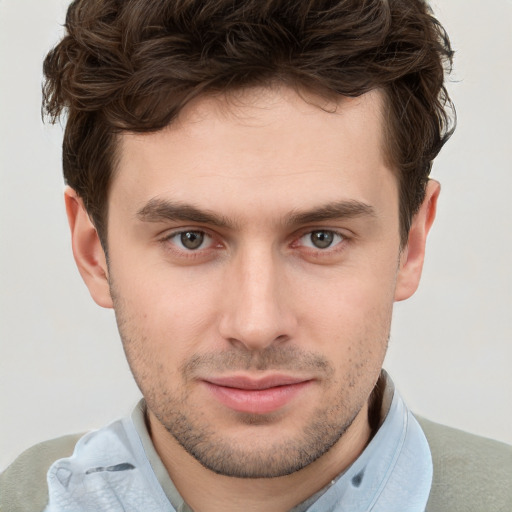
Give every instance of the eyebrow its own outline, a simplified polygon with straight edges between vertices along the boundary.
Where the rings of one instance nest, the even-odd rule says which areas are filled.
[[[199,209],[191,204],[171,201],[157,198],[152,198],[137,213],[137,218],[142,221],[147,222],[178,221],[199,223],[224,228],[232,228],[239,224],[223,216],[204,210]],[[292,212],[285,220],[285,225],[292,226],[315,223],[331,220],[364,217],[364,216],[375,217],[376,213],[373,207],[363,202],[352,200],[343,200],[329,203],[309,210]]]
[[[211,212],[199,209],[189,204],[165,200],[163,199],[153,198],[142,208],[136,213],[139,220],[146,222],[177,221],[193,222],[225,228],[232,227],[233,223],[229,221],[224,217]]]
[[[375,209],[372,206],[360,201],[354,200],[343,200],[329,203],[320,207],[305,211],[295,211],[289,216],[286,222],[287,225],[298,225],[315,223],[329,220],[346,219],[362,217],[376,217]]]

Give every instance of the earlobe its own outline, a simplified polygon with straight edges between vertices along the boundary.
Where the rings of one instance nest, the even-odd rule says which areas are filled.
[[[402,251],[395,292],[395,301],[405,300],[414,294],[419,285],[424,261],[427,236],[435,218],[438,198],[440,193],[440,183],[432,179],[427,183],[425,198],[419,210],[412,220],[407,246]]]
[[[71,233],[73,254],[79,271],[92,297],[98,305],[107,308],[113,308],[108,279],[108,271],[105,254],[99,239],[97,231],[90,219],[81,200],[72,188],[67,187],[65,191],[65,198],[66,210]]]

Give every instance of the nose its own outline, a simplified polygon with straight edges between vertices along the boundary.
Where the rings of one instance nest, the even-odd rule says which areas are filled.
[[[226,274],[224,293],[222,300],[223,310],[219,327],[221,336],[235,346],[243,346],[246,350],[255,351],[262,350],[276,343],[281,343],[293,338],[297,324],[297,320],[291,306],[292,298],[284,270],[284,262],[268,248],[245,250],[235,258]]]

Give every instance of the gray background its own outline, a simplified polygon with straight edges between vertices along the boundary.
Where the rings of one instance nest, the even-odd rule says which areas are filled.
[[[437,221],[430,238],[422,286],[413,299],[397,305],[389,353],[385,365],[413,410],[432,419],[512,443],[512,303],[511,162],[512,2],[508,0],[436,0],[434,9],[448,30],[457,51],[456,68],[450,88],[459,112],[459,128],[434,165],[433,174],[443,185]],[[61,127],[43,127],[39,113],[42,57],[59,36],[67,2],[62,0],[0,0],[0,397],[0,469],[4,468],[20,451],[41,440],[94,428],[129,412],[139,396],[124,359],[112,312],[97,307],[91,300],[73,263],[63,203],[60,157]]]

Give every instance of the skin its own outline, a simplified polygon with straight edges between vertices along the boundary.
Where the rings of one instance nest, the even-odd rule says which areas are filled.
[[[182,497],[197,511],[259,510],[286,511],[316,492],[355,460],[365,447],[371,434],[368,422],[368,398],[378,378],[386,350],[394,301],[410,297],[419,284],[427,234],[434,219],[439,185],[431,180],[422,208],[414,218],[407,246],[400,248],[397,180],[382,151],[382,96],[376,91],[355,99],[340,98],[336,105],[282,87],[249,89],[235,95],[199,98],[187,106],[174,124],[155,134],[121,134],[118,168],[110,190],[108,214],[108,264],[93,225],[73,189],[65,192],[76,262],[94,300],[103,307],[113,307],[131,370],[148,404],[148,421],[154,445]],[[245,390],[238,394],[215,381],[225,379],[247,379],[261,394]],[[283,402],[277,401],[272,379],[293,381]],[[182,244],[188,241],[200,244],[192,250]],[[270,379],[269,390],[261,385],[261,379]]]

